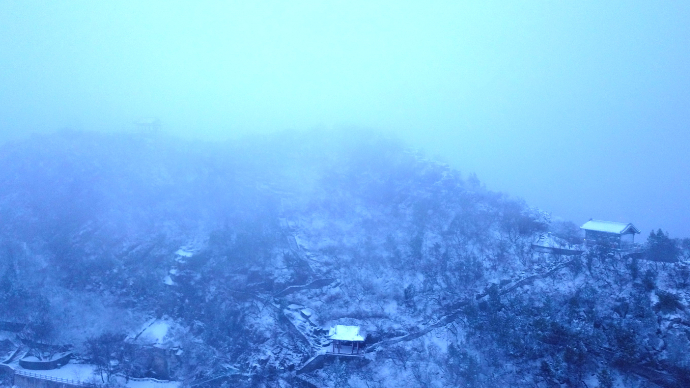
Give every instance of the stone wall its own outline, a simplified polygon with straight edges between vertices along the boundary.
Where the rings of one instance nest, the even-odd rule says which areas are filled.
[[[22,368],[32,370],[49,370],[56,369],[68,363],[72,357],[72,353],[67,353],[64,355],[54,360],[48,361],[41,361],[37,360],[35,361],[23,360],[23,359],[19,361],[19,364]]]

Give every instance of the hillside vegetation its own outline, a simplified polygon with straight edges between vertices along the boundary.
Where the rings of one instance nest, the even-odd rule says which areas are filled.
[[[505,194],[488,191],[474,175],[465,176],[446,165],[428,159],[387,138],[356,133],[288,133],[217,143],[184,141],[159,134],[107,134],[65,131],[6,144],[0,148],[0,321],[25,325],[17,335],[39,359],[52,351],[72,349],[76,361],[100,366],[104,383],[113,374],[179,380],[184,386],[446,387],[690,387],[690,266],[690,240],[672,240],[660,231],[650,235],[651,246],[673,260],[653,261],[655,251],[632,259],[605,245],[588,249],[580,256],[558,256],[533,252],[530,244],[546,232],[577,243],[579,230],[573,223],[550,220],[550,215]],[[363,357],[312,359],[327,348],[326,329],[335,324],[359,325],[366,334]],[[167,330],[156,346],[162,353],[155,356],[136,334],[152,322],[164,322]],[[165,367],[150,361],[163,358]]]

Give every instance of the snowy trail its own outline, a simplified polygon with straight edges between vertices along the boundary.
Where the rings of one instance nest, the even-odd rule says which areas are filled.
[[[318,279],[311,282],[307,284],[303,285],[290,286],[275,294],[274,297],[282,297],[287,295],[301,290],[312,289],[318,289],[330,285],[338,279],[330,278],[326,278],[324,279]]]

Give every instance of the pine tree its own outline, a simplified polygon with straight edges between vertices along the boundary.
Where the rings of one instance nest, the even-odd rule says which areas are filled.
[[[647,256],[649,260],[668,262],[677,262],[680,251],[675,241],[668,237],[668,234],[663,232],[660,228],[657,232],[651,231],[647,241]]]

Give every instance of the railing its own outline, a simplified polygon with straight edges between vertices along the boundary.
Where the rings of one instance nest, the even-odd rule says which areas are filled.
[[[52,376],[44,375],[26,371],[26,370],[15,369],[13,373],[24,376],[44,380],[51,381],[63,383],[75,386],[86,387],[100,387],[104,384],[92,383],[88,383],[80,381]],[[161,384],[167,384],[172,381],[166,380],[160,380],[153,378],[142,378],[128,377],[127,379],[131,381],[144,381]],[[118,374],[116,375],[120,377],[126,378],[124,375]]]
[[[168,384],[172,382],[172,380],[159,380],[154,378],[148,377],[141,378],[131,377],[126,377],[125,375],[118,373],[117,376],[128,379],[130,381],[137,381],[139,382],[144,381],[163,384]]]
[[[67,379],[62,378],[53,376],[43,375],[31,372],[28,372],[24,370],[15,369],[15,374],[24,376],[38,379],[63,383],[75,386],[88,387],[98,387],[102,385],[98,384],[92,383],[87,383],[75,380]]]

